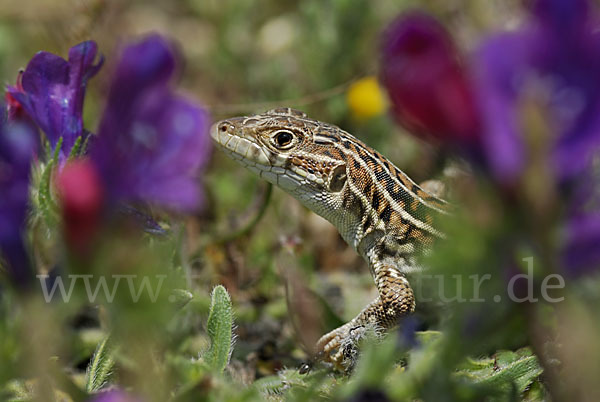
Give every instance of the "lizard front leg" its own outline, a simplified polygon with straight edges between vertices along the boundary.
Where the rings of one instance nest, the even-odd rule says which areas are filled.
[[[377,264],[374,268],[375,282],[379,293],[378,297],[349,322],[321,337],[316,346],[318,359],[332,363],[339,369],[343,369],[344,353],[344,344],[353,343],[353,331],[359,330],[369,327],[379,330],[388,330],[396,325],[401,317],[414,312],[415,306],[415,300],[413,291],[407,279],[394,266],[383,264]]]

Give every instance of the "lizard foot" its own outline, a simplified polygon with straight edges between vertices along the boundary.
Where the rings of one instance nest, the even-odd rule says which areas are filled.
[[[358,345],[360,341],[365,335],[367,331],[366,327],[362,325],[352,325],[348,323],[322,336],[317,343],[316,348],[317,352],[316,359],[328,364],[332,365],[334,369],[346,372],[352,369],[358,357]]]

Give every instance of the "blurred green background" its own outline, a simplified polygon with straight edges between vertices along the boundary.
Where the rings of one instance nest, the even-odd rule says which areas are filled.
[[[219,0],[137,1],[107,0],[5,0],[0,3],[0,76],[5,84],[13,84],[17,73],[38,50],[45,50],[66,57],[69,48],[82,40],[95,39],[106,59],[104,68],[90,83],[85,102],[85,126],[94,127],[100,114],[111,68],[117,57],[119,44],[150,32],[159,32],[177,41],[183,61],[177,87],[210,109],[214,120],[262,111],[277,106],[289,106],[304,110],[311,116],[340,126],[381,151],[417,181],[440,176],[443,166],[434,148],[411,137],[394,124],[383,107],[365,117],[348,103],[348,89],[357,80],[378,75],[380,35],[387,24],[402,11],[419,8],[439,16],[467,50],[483,33],[515,24],[518,19],[517,1],[441,0],[416,1],[320,0],[288,1]],[[327,298],[338,317],[348,320],[374,296],[375,290],[365,264],[342,240],[332,226],[306,209],[282,191],[276,190],[263,218],[250,233],[224,243],[215,240],[233,234],[257,213],[264,187],[260,180],[218,152],[214,153],[204,179],[207,198],[205,207],[199,216],[187,221],[185,244],[196,286],[207,294],[214,284],[223,283],[231,294],[236,308],[239,341],[236,352],[239,359],[247,359],[249,354],[281,353],[279,343],[287,344],[286,354],[297,345],[286,305],[285,276],[295,275],[293,282],[299,282]],[[285,364],[268,354],[260,358],[278,366]],[[324,332],[324,328],[314,328],[309,338],[314,338]],[[286,363],[295,363],[305,356],[301,352],[294,361],[285,356]],[[273,373],[276,367],[268,367],[263,374]],[[257,342],[244,349],[246,340]],[[386,96],[378,92],[367,96]],[[334,273],[325,278],[320,273]]]
[[[516,27],[522,16],[518,0],[313,0],[295,1],[207,0],[143,1],[95,0],[3,0],[0,4],[0,76],[5,84],[13,84],[18,72],[39,49],[66,56],[70,47],[88,38],[97,41],[107,64],[90,83],[85,105],[85,127],[95,127],[100,114],[112,64],[116,61],[119,44],[150,32],[160,32],[178,43],[182,60],[177,87],[209,108],[215,121],[227,117],[258,112],[277,106],[289,106],[306,111],[311,117],[336,124],[382,152],[417,182],[442,177],[449,160],[432,146],[414,138],[393,123],[384,106],[366,111],[359,99],[378,99],[386,96],[372,81],[378,73],[380,35],[385,27],[402,11],[418,8],[437,16],[447,27],[466,54],[489,32]],[[262,219],[248,227],[261,212],[268,190],[263,182],[216,150],[202,180],[207,195],[204,207],[197,216],[185,218],[175,239],[155,252],[167,261],[176,253],[195,296],[180,320],[170,323],[169,332],[179,334],[165,342],[185,378],[194,370],[177,360],[196,356],[208,343],[204,324],[208,318],[209,292],[217,284],[223,284],[231,295],[235,316],[237,340],[229,370],[233,379],[247,385],[262,377],[269,378],[285,367],[295,367],[308,358],[305,345],[311,345],[322,333],[351,318],[375,296],[375,288],[365,263],[344,243],[333,226],[306,209],[282,191],[275,189]],[[102,334],[88,328],[74,336],[78,349],[72,361],[65,364],[80,376]],[[522,317],[517,317],[500,336],[503,341],[484,340],[516,349],[527,344]],[[448,373],[454,370],[455,359],[468,351],[470,339],[462,339],[458,328],[445,346]],[[475,400],[483,394],[444,382],[446,377],[431,370],[432,384],[456,397]],[[350,397],[361,387],[382,382],[380,373],[366,373],[358,368],[357,379],[336,397]],[[371,349],[368,356],[376,361],[372,367],[400,374],[404,367],[395,367],[387,354],[391,346],[383,345],[378,352]],[[396,395],[427,395],[440,398],[432,389],[415,393],[420,381],[409,380],[395,388]],[[530,354],[501,355],[499,364],[529,363]],[[473,372],[491,369],[489,359],[464,363]],[[493,234],[465,238],[465,244],[484,246]],[[234,399],[243,397],[216,384],[211,390]],[[317,394],[326,395],[331,377],[316,384]],[[52,256],[42,256],[40,270],[51,269]],[[538,382],[531,386],[531,400],[542,395]],[[494,352],[487,345],[470,350],[477,355]],[[313,389],[292,376],[288,380],[302,385],[301,390]],[[463,272],[477,272],[477,255],[472,266]],[[510,307],[494,310],[500,318]],[[120,368],[135,370],[121,360]],[[152,269],[159,273],[161,264],[155,262]],[[461,325],[473,318],[465,315]],[[529,387],[532,376],[523,382]],[[131,318],[140,312],[132,309]],[[371,83],[359,88],[357,83]],[[156,313],[149,306],[148,315]],[[411,356],[416,363],[421,357]]]

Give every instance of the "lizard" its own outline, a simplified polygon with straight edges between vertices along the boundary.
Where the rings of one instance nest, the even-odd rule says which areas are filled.
[[[378,297],[364,308],[354,319],[324,335],[316,342],[315,353],[318,359],[340,368],[344,359],[344,346],[355,329],[369,326],[384,330],[392,329],[403,316],[413,313],[416,305],[414,293],[407,278],[410,273],[421,270],[415,258],[419,253],[429,250],[433,242],[445,235],[436,227],[435,218],[448,213],[449,207],[447,202],[424,190],[384,156],[339,127],[309,118],[304,112],[281,106],[261,114],[230,118],[215,123],[210,130],[213,141],[230,157],[265,180],[287,192],[305,206],[334,225],[344,240],[361,256],[366,260],[378,291]]]

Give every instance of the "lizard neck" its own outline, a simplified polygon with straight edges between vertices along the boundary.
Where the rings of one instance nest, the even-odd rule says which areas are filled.
[[[444,237],[435,227],[436,216],[447,213],[447,203],[426,192],[386,158],[347,133],[342,134],[339,141],[332,144],[346,162],[348,178],[343,190],[340,195],[342,207],[339,213],[330,220],[337,228],[344,239],[362,255],[366,258],[371,248],[380,247],[382,252],[392,255],[399,254],[410,254],[417,250],[425,248],[437,237]]]

